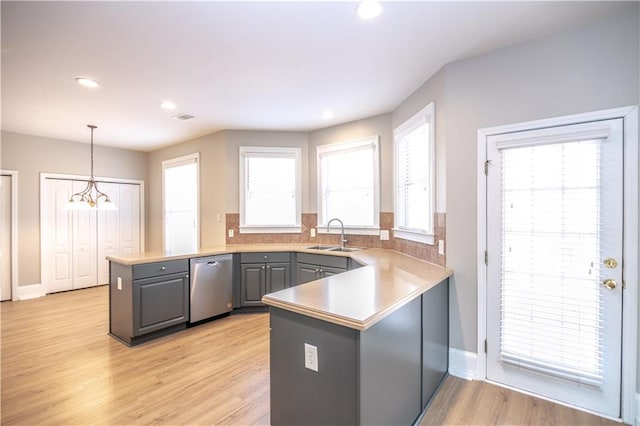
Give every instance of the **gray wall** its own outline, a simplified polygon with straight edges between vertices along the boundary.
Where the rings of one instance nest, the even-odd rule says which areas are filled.
[[[71,174],[86,176],[90,175],[90,144],[67,141],[2,131],[1,136],[1,169],[18,170],[18,286],[41,283],[40,270],[40,172],[50,173]],[[146,153],[96,145],[94,151],[94,175],[100,177],[123,178],[141,180],[146,180]]]
[[[446,126],[447,109],[446,86],[446,76],[445,69],[442,68],[406,99],[392,112],[391,124],[393,129],[399,126],[429,104],[430,102],[434,102],[436,123],[435,130],[435,170],[436,180],[435,184],[436,190],[436,212],[446,212]]]
[[[376,135],[380,136],[380,181],[381,186],[380,203],[380,212],[393,212],[393,168],[393,143],[390,114],[384,114],[310,132],[309,137],[309,165],[308,169],[309,181],[309,203],[311,212],[317,212],[317,182],[316,151],[317,146],[343,142],[368,136]]]
[[[454,271],[451,299],[451,346],[468,351],[476,352],[476,284],[476,196],[477,130],[486,127],[638,104],[638,16],[626,15],[571,31],[532,41],[477,57],[451,64],[446,67],[447,117],[447,263]]]
[[[229,190],[226,179],[225,150],[225,136],[223,131],[157,150],[149,153],[147,165],[148,169],[147,199],[146,210],[147,215],[146,250],[158,252],[163,250],[162,161],[198,152],[200,156],[199,170],[200,212],[200,245],[204,248],[224,244],[225,222],[225,201],[226,195]],[[220,214],[220,222],[216,219]]]
[[[239,146],[246,146],[296,147],[302,148],[301,164],[302,182],[302,212],[305,213],[309,212],[309,185],[307,165],[309,161],[308,148],[308,132],[302,132],[254,131],[233,130],[224,130],[226,149],[226,160],[225,165],[226,171],[225,175],[227,184],[226,209],[226,213],[239,213]]]

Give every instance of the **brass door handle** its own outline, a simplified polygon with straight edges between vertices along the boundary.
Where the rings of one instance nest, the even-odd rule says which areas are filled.
[[[603,286],[610,290],[612,290],[616,288],[617,286],[617,284],[615,280],[611,279],[605,279],[603,282]]]

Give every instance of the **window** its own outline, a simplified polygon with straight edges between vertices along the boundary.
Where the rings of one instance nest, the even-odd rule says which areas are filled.
[[[340,218],[346,227],[361,233],[379,233],[379,158],[378,135],[337,144],[319,146],[317,150],[318,180],[318,226],[326,226],[329,220],[333,218]]]
[[[301,148],[253,147],[240,147],[240,232],[253,233],[259,232],[264,233],[290,233],[301,232],[301,174],[300,170]]]
[[[434,242],[434,169],[434,103],[430,104],[394,130],[395,186],[395,224],[394,233],[395,237],[431,244]]]
[[[164,249],[169,254],[185,253],[196,251],[199,246],[199,178],[199,154],[196,153],[182,157],[168,160],[162,162],[163,172],[163,198],[164,220]]]

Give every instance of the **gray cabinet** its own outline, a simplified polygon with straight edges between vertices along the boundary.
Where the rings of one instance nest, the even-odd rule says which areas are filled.
[[[440,283],[387,316],[366,330],[361,331],[270,306],[270,365],[271,425],[313,424],[340,425],[414,425],[446,376],[448,365],[448,279]],[[319,362],[317,372],[305,369],[304,344],[316,346]]]
[[[110,262],[110,288],[109,292],[110,302],[110,335],[130,346],[186,327],[189,316],[189,264],[187,259],[151,263],[129,266]]]
[[[261,299],[265,294],[284,289],[290,287],[291,273],[290,253],[242,253],[240,267],[240,307],[263,306]]]
[[[296,277],[295,281],[297,285],[344,272],[348,270],[348,258],[337,256],[309,254],[310,253],[297,253],[295,272],[296,270]]]

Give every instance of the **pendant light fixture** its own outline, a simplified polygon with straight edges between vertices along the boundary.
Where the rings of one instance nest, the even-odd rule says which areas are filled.
[[[108,195],[100,191],[98,188],[94,178],[93,167],[93,152],[94,148],[93,137],[94,130],[98,127],[94,125],[87,125],[87,127],[91,129],[91,174],[89,180],[85,189],[72,195],[68,204],[71,209],[89,209],[94,208],[108,210],[114,210],[116,209],[115,205],[111,201]]]

